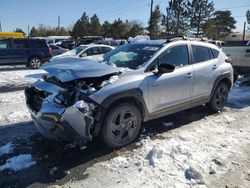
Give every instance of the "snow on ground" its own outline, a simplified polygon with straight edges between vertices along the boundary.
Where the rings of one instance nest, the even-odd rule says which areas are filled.
[[[0,147],[0,156],[11,153],[13,151],[14,147],[12,143],[10,142]]]
[[[28,69],[30,68],[20,67],[0,67],[0,87],[5,86],[15,86],[26,85],[35,81],[41,77],[46,72],[42,70]],[[4,69],[8,69],[7,71]]]
[[[0,127],[2,126],[9,125],[22,122],[29,121],[31,120],[30,115],[26,106],[25,99],[24,91],[22,90],[18,91],[12,92],[6,92],[0,93]]]
[[[15,156],[13,157],[8,159],[4,165],[0,166],[0,172],[4,170],[9,169],[15,171],[19,171],[23,169],[25,169],[31,167],[31,166],[36,164],[36,161],[33,160],[31,154],[21,154],[17,156]]]
[[[249,95],[250,91],[250,87],[241,88],[238,86],[232,90],[229,101],[233,108],[226,108],[223,112],[209,116],[181,127],[161,134],[160,139],[150,139],[149,137],[140,141],[140,147],[131,151],[125,151],[119,156],[107,161],[97,163],[92,167],[88,168],[85,173],[89,177],[84,180],[67,183],[64,187],[146,187],[173,187],[177,188],[194,187],[226,187],[234,187],[240,185],[239,187],[250,187],[250,163],[249,159],[250,153],[250,115],[249,117],[250,110],[249,103],[242,106],[242,99],[250,99]],[[160,126],[166,126],[165,124]]]

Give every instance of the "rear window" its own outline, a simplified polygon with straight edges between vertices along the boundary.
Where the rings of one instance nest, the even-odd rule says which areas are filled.
[[[48,47],[45,41],[46,40],[29,40],[28,43],[30,48],[47,48]]]
[[[202,46],[192,45],[193,57],[193,63],[197,63],[206,61],[211,59],[214,57],[211,57],[211,53],[209,48]]]
[[[103,55],[104,54],[111,51],[112,49],[108,47],[101,47],[102,51]]]

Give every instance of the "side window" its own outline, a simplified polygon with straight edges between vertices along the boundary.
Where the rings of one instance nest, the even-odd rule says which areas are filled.
[[[197,63],[206,61],[211,59],[212,57],[210,59],[210,49],[206,47],[202,46],[200,46],[192,45],[193,57],[193,63]]]
[[[215,49],[211,49],[213,54],[214,58],[218,58],[219,54],[219,51]]]
[[[0,40],[0,49],[9,49],[10,47],[10,45],[8,44],[10,44],[9,41],[10,40]]]
[[[16,40],[14,39],[12,44],[12,48],[15,49],[22,49],[26,48],[25,43],[25,41],[23,40]]]
[[[58,50],[59,48],[58,47],[54,45],[50,45],[49,47],[54,50]]]
[[[178,45],[180,46],[176,46],[169,48],[160,55],[159,59],[160,63],[166,63],[174,65],[176,67],[181,67],[189,64],[189,60],[188,49],[187,45]]]
[[[86,52],[87,56],[89,56],[101,54],[99,47],[91,47],[93,48],[88,48],[90,49],[86,50],[85,54]]]
[[[103,55],[104,54],[111,51],[113,49],[106,47],[101,47],[102,51]]]

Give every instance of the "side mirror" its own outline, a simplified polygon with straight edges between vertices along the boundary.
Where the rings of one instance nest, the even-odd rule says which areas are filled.
[[[158,74],[170,73],[174,71],[175,70],[175,66],[171,64],[161,63],[163,64],[159,64],[157,68],[158,68]]]
[[[87,55],[87,53],[84,53],[80,54],[80,57],[86,57]]]

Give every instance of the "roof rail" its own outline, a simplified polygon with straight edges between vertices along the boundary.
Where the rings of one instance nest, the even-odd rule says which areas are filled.
[[[166,43],[167,43],[180,40],[184,40],[195,41],[208,41],[208,39],[204,37],[197,37],[199,38],[191,37],[182,36],[180,35],[181,36],[176,35],[178,36],[174,36],[168,37],[166,39]]]

